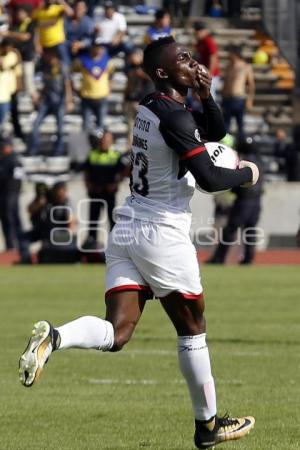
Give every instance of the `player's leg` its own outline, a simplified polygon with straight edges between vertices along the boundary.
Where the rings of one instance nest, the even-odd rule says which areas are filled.
[[[109,351],[113,352],[120,351],[123,347],[130,339],[141,316],[148,296],[141,291],[126,291],[122,292],[112,292],[106,296],[106,316],[105,320],[112,323],[114,331],[114,342]]]
[[[20,359],[20,380],[24,386],[30,387],[36,382],[40,375],[44,365],[53,351],[71,348],[92,349],[104,351],[118,351],[128,342],[142,313],[145,303],[144,293],[139,291],[113,292],[106,297],[106,318],[105,320],[95,316],[84,316],[63,325],[55,328],[48,321],[41,321],[35,324],[31,337],[25,350]]]
[[[46,361],[53,350],[72,348],[95,349],[105,351],[119,351],[130,338],[143,310],[146,299],[152,295],[147,284],[127,254],[126,246],[127,238],[123,241],[124,231],[121,224],[117,224],[110,235],[106,256],[107,269],[106,274],[106,319],[92,316],[85,316],[54,329],[47,321],[38,322],[35,326],[27,347],[20,360],[20,380],[26,386],[30,386],[37,380]]]
[[[107,295],[106,300],[106,315],[105,319],[93,316],[84,316],[59,327],[54,330],[57,334],[56,341],[56,350],[71,348],[93,349],[105,351],[116,351],[121,349],[129,340],[142,313],[145,304],[145,300],[142,293],[138,291],[123,291],[119,292],[113,292]]]
[[[188,385],[195,415],[195,444],[199,449],[210,448],[219,443],[229,440],[238,439],[249,433],[253,427],[255,422],[254,418],[250,417],[238,418],[233,419],[228,417],[221,418],[217,416],[216,395],[214,381],[211,371],[210,359],[206,341],[206,327],[204,315],[204,301],[201,295],[197,299],[187,300],[179,292],[174,292],[160,299],[162,305],[172,322],[176,330],[178,337],[178,354],[180,369]]]
[[[176,330],[178,338],[178,354],[180,369],[188,385],[192,401],[196,419],[202,421],[207,421],[212,419],[216,414],[217,410],[214,380],[212,375],[209,354],[206,342],[206,325],[204,315],[204,300],[202,294],[192,300],[186,299],[179,293],[174,292],[160,299],[162,305],[172,322]]]

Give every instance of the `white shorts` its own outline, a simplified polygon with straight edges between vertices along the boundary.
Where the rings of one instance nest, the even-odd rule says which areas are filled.
[[[198,262],[195,248],[191,241],[188,233],[169,225],[149,222],[136,219],[130,219],[122,216],[111,232],[106,253],[107,270],[106,275],[106,295],[114,291],[137,290],[145,291],[150,297],[162,298],[175,291],[181,293],[184,298],[193,300],[201,297],[203,289],[201,285]]]

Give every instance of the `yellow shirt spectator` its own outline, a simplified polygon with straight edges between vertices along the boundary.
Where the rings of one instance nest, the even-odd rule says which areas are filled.
[[[17,77],[20,77],[22,73],[22,69],[20,61],[20,56],[16,51],[12,50],[5,55],[0,56],[0,66],[3,68],[0,71],[0,87],[1,85],[0,93],[0,103],[5,103],[10,102],[12,94],[16,92],[17,88]]]
[[[112,65],[107,54],[105,52],[97,58],[93,59],[91,55],[84,55],[77,60],[74,66],[74,70],[80,72],[81,76],[80,96],[83,98],[94,99],[100,99],[108,96],[110,92],[110,79],[113,69]]]
[[[46,8],[42,8],[38,9],[33,12],[32,17],[37,23],[39,34],[40,43],[42,47],[52,47],[59,44],[63,43],[65,40],[64,22],[63,15],[66,9],[61,5],[52,4]]]

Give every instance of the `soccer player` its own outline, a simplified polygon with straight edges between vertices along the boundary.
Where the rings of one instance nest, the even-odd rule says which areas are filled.
[[[196,252],[189,236],[191,221],[189,202],[193,194],[196,182],[207,191],[222,190],[241,185],[249,186],[255,184],[258,178],[258,170],[254,163],[242,161],[239,169],[233,170],[214,167],[204,145],[205,140],[219,140],[226,134],[221,114],[210,94],[211,79],[206,69],[193,60],[189,52],[170,36],[153,42],[146,47],[144,54],[144,68],[155,84],[157,91],[149,95],[140,103],[133,130],[131,193],[124,206],[118,210],[118,220],[110,235],[106,256],[107,263],[106,286],[106,319],[86,316],[56,328],[46,321],[35,323],[32,336],[20,360],[20,379],[24,386],[32,386],[39,377],[45,363],[53,351],[75,347],[113,352],[120,350],[129,341],[144,309],[145,301],[154,295],[158,299],[175,327],[178,337],[178,354],[180,367],[188,385],[195,414],[195,444],[199,449],[209,448],[223,441],[237,439],[248,433],[254,425],[254,417],[233,418],[217,416],[215,387],[206,340],[203,291],[200,280]],[[185,105],[188,88],[194,89],[202,100],[204,113],[191,113]]]

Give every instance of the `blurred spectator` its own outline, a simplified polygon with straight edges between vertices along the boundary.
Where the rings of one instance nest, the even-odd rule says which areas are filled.
[[[171,17],[168,11],[162,9],[155,12],[155,20],[152,26],[147,29],[144,40],[146,45],[147,45],[154,40],[173,34],[171,26]]]
[[[283,129],[278,129],[276,133],[276,140],[274,150],[274,154],[276,157],[280,157],[284,158],[285,162],[285,172],[287,181],[300,181],[300,125],[294,127],[293,132],[293,142],[288,144],[286,134]]]
[[[114,6],[114,2],[110,1],[104,1],[104,15],[96,19],[96,29],[98,40],[107,47],[110,56],[114,56],[121,52],[123,52],[127,55],[132,48],[131,44],[123,40],[127,31],[127,26],[126,19],[124,15],[116,11],[116,7]]]
[[[18,95],[23,87],[21,57],[18,51],[12,48],[12,50],[16,52],[19,60],[19,64],[15,67],[14,71],[15,82],[13,90],[11,94],[11,119],[13,126],[15,136],[25,141],[25,137],[20,123],[19,112],[19,100]]]
[[[84,166],[84,179],[90,201],[89,206],[89,230],[87,239],[85,245],[97,240],[97,223],[101,211],[106,206],[110,227],[111,229],[114,225],[113,212],[116,200],[116,195],[120,181],[127,175],[128,167],[128,157],[115,150],[113,144],[113,137],[112,133],[106,130],[97,129],[91,132],[89,136],[91,148],[86,162]]]
[[[74,64],[74,70],[80,72],[81,76],[81,85],[79,93],[81,100],[82,115],[83,121],[82,125],[84,130],[93,127],[92,122],[92,116],[95,116],[96,127],[102,127],[107,113],[107,98],[110,92],[110,81],[112,74],[112,65],[109,56],[105,47],[96,39],[93,42],[89,53],[80,55]]]
[[[211,0],[206,2],[206,11],[208,16],[216,18],[221,17],[222,17],[224,13],[223,2],[219,0]]]
[[[41,49],[55,48],[59,57],[67,67],[70,65],[70,59],[66,43],[66,39],[64,27],[64,15],[73,16],[73,9],[63,0],[40,0],[40,7],[34,10],[32,16],[33,19],[36,23],[39,36],[39,45],[43,48]],[[37,49],[39,54],[41,52]]]
[[[35,54],[34,44],[35,28],[34,23],[30,15],[30,6],[24,5],[17,7],[14,13],[15,15],[15,24],[10,31],[0,31],[0,36],[10,38],[20,53],[22,59],[23,77],[23,90],[34,98],[36,91],[34,81],[34,76],[35,66],[34,62]]]
[[[76,227],[76,223],[68,196],[67,184],[63,182],[57,182],[51,190],[44,184],[40,183],[36,185],[36,195],[34,199],[30,204],[28,208],[32,225],[32,229],[23,233],[20,242],[20,247],[21,263],[30,264],[32,261],[30,250],[30,244],[35,242],[42,241],[42,246],[40,254],[44,260],[38,262],[45,262],[45,251],[49,253],[49,258],[47,262],[55,262],[49,260],[51,252],[51,258],[56,255],[56,262],[61,262],[65,260],[63,253],[65,252],[74,251],[73,242],[73,235]]]
[[[20,53],[13,46],[11,40],[4,38],[0,45],[0,69],[3,68],[0,71],[0,131],[10,109],[15,134],[17,137],[24,138],[19,121],[17,95],[22,85],[22,70]],[[9,100],[7,101],[2,103],[1,100]]]
[[[6,250],[10,250],[16,248],[21,234],[21,224],[19,216],[19,197],[22,179],[24,174],[21,164],[13,150],[12,140],[10,138],[0,137],[0,183],[1,187],[0,192],[0,219],[5,240]]]
[[[133,125],[137,111],[138,103],[149,93],[155,89],[152,82],[142,68],[143,58],[143,53],[141,49],[136,48],[129,54],[127,64],[127,82],[124,94],[124,111],[128,126],[128,148],[131,148],[132,138],[132,133]]]
[[[260,172],[260,176],[256,185],[250,188],[237,187],[231,190],[237,195],[229,214],[228,222],[223,231],[221,239],[212,257],[206,262],[218,264],[224,263],[230,246],[235,243],[236,234],[238,230],[245,231],[242,235],[243,254],[239,264],[252,264],[255,255],[256,235],[256,226],[259,219],[261,208],[261,198],[263,191],[263,176],[260,158],[257,152],[256,147],[251,138],[246,138],[248,139],[240,143],[238,150],[241,158],[255,163],[259,168]]]
[[[182,24],[184,27],[187,18],[189,17],[191,8],[192,0],[163,0],[162,5],[163,9],[167,10],[173,18],[174,17],[181,19]]]
[[[195,43],[196,50],[195,59],[201,64],[202,64],[208,68],[212,77],[211,94],[215,100],[220,78],[220,72],[218,50],[217,44],[211,35],[205,24],[198,22],[194,25],[196,44]]]
[[[37,8],[38,8],[40,4],[40,0],[9,0],[6,5],[6,9],[8,13],[11,18],[13,24],[15,24],[15,12],[19,9],[17,8],[25,6],[27,7],[32,11]]]
[[[67,19],[65,25],[68,48],[70,52],[73,56],[89,48],[92,42],[93,37],[94,33],[95,27],[94,21],[87,15],[87,6],[84,0],[77,0],[74,6],[74,16]]]
[[[227,132],[230,132],[231,118],[235,117],[238,129],[238,137],[240,141],[244,141],[244,117],[245,109],[250,110],[252,109],[255,92],[255,85],[253,69],[250,64],[246,63],[241,54],[241,47],[233,45],[229,47],[229,62],[224,76],[223,99],[223,110],[225,126]]]
[[[7,39],[3,39],[0,45],[0,87],[1,85],[0,94],[0,134],[4,123],[10,110],[11,104],[11,94],[15,91],[16,83],[15,69],[20,62],[19,56],[16,52],[12,50],[11,43]]]
[[[57,124],[57,137],[53,149],[53,155],[58,156],[64,154],[63,134],[64,116],[65,112],[71,111],[73,107],[71,83],[65,66],[58,56],[57,49],[53,48],[48,48],[44,53],[42,62],[43,84],[43,88],[38,108],[38,113],[33,125],[33,129],[28,141],[27,155],[35,155],[39,149],[39,129],[46,116],[50,114],[55,116]]]

